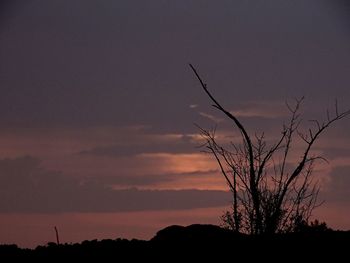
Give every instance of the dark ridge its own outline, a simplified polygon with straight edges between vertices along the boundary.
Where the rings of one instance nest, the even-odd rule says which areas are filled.
[[[136,260],[149,262],[153,260],[165,262],[196,260],[194,261],[212,259],[216,262],[220,259],[229,259],[233,262],[256,259],[272,262],[297,261],[308,259],[312,260],[343,259],[347,262],[348,252],[350,245],[350,231],[335,231],[331,230],[321,231],[309,231],[287,234],[279,234],[264,236],[252,236],[236,233],[218,226],[194,224],[186,227],[175,225],[167,227],[161,230],[149,241],[134,239],[130,240],[122,239],[92,240],[74,244],[63,244],[49,243],[45,246],[39,246],[34,249],[22,249],[14,245],[0,245],[0,257],[2,262],[9,262],[15,260],[34,260],[34,262],[56,262],[66,260],[77,260],[116,261],[131,262]]]
[[[220,242],[223,240],[234,240],[242,236],[242,234],[236,234],[229,230],[213,225],[206,225],[194,224],[186,227],[175,225],[167,227],[157,232],[157,234],[150,241],[155,243],[162,242],[180,242],[178,243],[185,242],[185,243],[192,242]]]

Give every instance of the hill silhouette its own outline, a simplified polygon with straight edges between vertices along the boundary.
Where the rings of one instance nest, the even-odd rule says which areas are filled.
[[[334,259],[347,257],[347,249],[350,244],[350,231],[335,231],[327,229],[309,229],[297,233],[260,236],[252,236],[233,232],[215,225],[203,225],[195,224],[186,227],[175,225],[160,230],[151,240],[121,239],[92,240],[74,244],[63,244],[49,243],[45,246],[39,246],[34,249],[22,249],[14,245],[0,245],[0,255],[2,259],[21,260],[33,260],[41,262],[69,260],[106,260],[111,261],[124,259],[129,261],[138,260],[159,260],[166,261],[196,259],[196,260],[213,258],[217,259],[232,258],[233,262],[240,259],[254,259],[274,261],[278,262],[286,260],[323,259],[327,258]]]

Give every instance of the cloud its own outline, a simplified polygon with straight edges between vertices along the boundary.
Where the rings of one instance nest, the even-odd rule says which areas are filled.
[[[110,212],[133,211],[160,210],[171,210],[200,208],[222,206],[228,204],[230,198],[230,194],[224,191],[200,190],[193,189],[183,190],[141,190],[134,188],[115,190],[106,182],[97,179],[91,180],[84,180],[73,178],[69,178],[60,173],[46,170],[40,167],[40,160],[29,156],[12,159],[0,159],[0,212],[38,212],[51,213],[62,212]]]
[[[326,201],[337,202],[344,204],[345,202],[349,207],[350,205],[350,186],[349,188],[350,182],[350,163],[346,166],[340,166],[336,167],[332,170],[330,175],[328,184],[324,191],[320,193],[322,198]]]
[[[20,8],[21,8],[20,1],[16,0],[2,0],[0,3],[0,18],[1,24],[0,31],[2,28],[2,26],[6,25],[6,24],[15,14],[19,7]],[[23,4],[22,2],[21,4]]]
[[[165,173],[169,172],[172,173],[186,173],[202,171],[210,171],[216,169],[217,165],[211,156],[207,154],[200,153],[182,154],[160,153],[147,153],[137,156],[144,161],[148,163],[148,165],[155,166],[160,172]]]
[[[349,24],[350,20],[350,4],[348,0],[330,0],[326,1],[328,2],[327,8],[332,7],[330,8],[334,8],[337,12],[337,18],[343,21],[344,23],[344,29],[348,29]]]
[[[79,154],[86,155],[109,156],[130,156],[145,153],[156,153],[160,152],[177,153],[181,153],[198,152],[199,143],[196,135],[184,134],[145,134],[141,133],[135,136],[136,141],[128,143],[121,143],[97,146],[87,150],[80,151]]]
[[[285,105],[282,104],[284,103],[273,101],[252,101],[254,102],[250,102],[240,105],[239,108],[231,111],[232,114],[237,117],[252,118],[262,118],[273,119],[288,116],[288,112]]]
[[[101,180],[106,184],[113,185],[117,188],[134,187],[142,187],[143,190],[145,187],[153,189],[155,188],[159,189],[159,184],[163,184],[165,183],[170,186],[174,182],[178,183],[178,181],[185,181],[190,178],[195,178],[202,179],[208,176],[211,176],[218,173],[218,170],[211,170],[205,171],[197,170],[199,171],[194,171],[179,173],[174,173],[154,174],[150,174],[131,176],[123,176],[119,175],[117,176],[113,176],[97,177]],[[186,189],[193,188],[193,185],[188,185],[190,186],[185,187]],[[174,187],[167,187],[167,189],[174,189]]]
[[[214,122],[219,123],[224,121],[224,119],[222,118],[214,117],[216,116],[203,112],[198,112],[200,116],[201,116],[210,120]]]

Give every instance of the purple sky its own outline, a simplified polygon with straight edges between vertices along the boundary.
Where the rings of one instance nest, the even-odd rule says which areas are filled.
[[[193,124],[210,127],[218,123],[221,136],[237,136],[220,114],[210,107],[210,102],[201,90],[188,65],[193,62],[218,99],[238,116],[250,131],[264,131],[271,140],[278,134],[287,114],[284,102],[304,95],[305,126],[308,119],[323,119],[327,108],[332,109],[336,97],[341,109],[350,109],[350,4],[345,0],[190,1],[178,0],[127,1],[65,0],[3,0],[0,6],[0,243],[14,242],[24,246],[32,246],[54,240],[53,225],[58,225],[63,233],[67,232],[63,241],[69,242],[98,237],[129,237],[150,238],[158,228],[169,224],[194,223],[198,222],[217,223],[222,212],[229,204],[230,196],[225,192],[226,186],[210,156],[200,153],[197,128]],[[329,159],[330,164],[319,163],[315,172],[320,176],[322,183],[321,198],[327,201],[316,215],[336,228],[350,228],[345,211],[350,210],[350,119],[345,119],[330,129],[317,144],[315,150]],[[148,219],[142,223],[132,219],[136,212]]]

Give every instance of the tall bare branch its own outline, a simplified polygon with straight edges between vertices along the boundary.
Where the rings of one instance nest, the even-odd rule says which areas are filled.
[[[307,129],[305,134],[298,129],[301,123],[300,107],[304,98],[297,99],[294,105],[286,104],[291,116],[287,125],[283,125],[282,133],[277,141],[269,147],[264,134],[255,134],[255,140],[253,141],[241,121],[218,102],[212,94],[194,67],[190,64],[192,70],[199,81],[202,88],[213,103],[213,107],[220,111],[233,122],[235,127],[241,132],[242,140],[240,144],[231,142],[228,146],[220,144],[214,132],[199,127],[202,135],[206,141],[205,146],[214,157],[233,195],[233,214],[226,213],[223,220],[230,225],[233,230],[255,234],[282,232],[296,230],[300,224],[308,221],[314,208],[317,207],[317,198],[319,190],[317,181],[313,180],[312,173],[315,161],[319,159],[325,160],[322,156],[309,156],[313,146],[319,137],[334,123],[350,115],[350,111],[341,112],[338,108],[338,104],[336,100],[333,118],[327,109],[326,121],[311,120],[313,128]],[[294,164],[289,159],[295,135],[305,142],[305,148],[299,161],[290,168]]]

